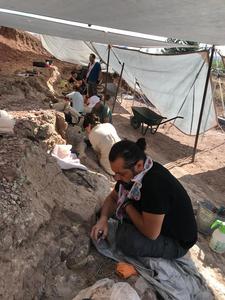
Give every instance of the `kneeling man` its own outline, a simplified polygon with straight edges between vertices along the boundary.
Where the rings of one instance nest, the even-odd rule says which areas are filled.
[[[144,153],[146,144],[144,139],[139,139],[137,143],[127,140],[121,141],[113,145],[109,155],[109,160],[117,182],[114,189],[106,199],[101,210],[100,218],[91,231],[91,237],[96,240],[102,234],[102,238],[106,238],[108,233],[108,218],[115,214],[120,221],[116,235],[116,240],[117,246],[125,255],[136,257],[160,257],[168,259],[175,259],[184,256],[191,247],[196,243],[197,237],[197,228],[192,206],[191,201],[186,191],[177,179],[165,168],[160,164],[154,161]]]

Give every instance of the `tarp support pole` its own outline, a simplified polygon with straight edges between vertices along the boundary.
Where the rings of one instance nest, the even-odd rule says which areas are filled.
[[[108,76],[109,65],[110,55],[111,46],[109,44],[108,47],[108,51],[107,64],[107,68],[105,81],[105,85],[104,98],[104,103],[105,105],[107,90]]]
[[[220,93],[222,105],[223,110],[222,117],[225,117],[225,108],[223,95],[222,84],[220,77],[218,79],[219,83]]]
[[[211,69],[213,58],[214,53],[215,49],[215,46],[213,45],[211,50],[211,54],[210,58],[209,63],[206,80],[204,90],[202,102],[199,119],[196,135],[194,147],[192,157],[192,162],[194,162],[197,149],[197,147],[199,135],[201,124],[204,108],[207,92]]]
[[[117,88],[114,101],[112,109],[112,113],[114,110],[116,101],[120,86],[122,78],[122,76],[124,68],[124,64],[123,62],[120,75],[119,80],[117,87]]]

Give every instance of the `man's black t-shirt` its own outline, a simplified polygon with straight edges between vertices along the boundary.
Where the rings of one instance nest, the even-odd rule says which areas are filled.
[[[197,239],[197,227],[196,223],[190,198],[185,190],[178,180],[165,168],[157,162],[154,162],[152,167],[145,175],[142,180],[141,199],[138,201],[133,200],[132,205],[140,212],[146,212],[154,214],[165,214],[162,226],[161,233],[162,235],[170,237],[178,241],[182,247],[189,248],[193,246]],[[117,182],[115,189],[118,193],[120,182]]]

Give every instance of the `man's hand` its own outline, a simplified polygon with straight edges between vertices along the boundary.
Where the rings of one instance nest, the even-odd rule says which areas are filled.
[[[98,240],[99,238],[104,239],[107,237],[108,233],[108,219],[115,212],[117,205],[117,201],[118,197],[117,193],[114,188],[111,192],[107,197],[104,202],[101,212],[101,216],[97,223],[93,227],[91,231],[91,238],[94,240]]]
[[[93,227],[91,231],[91,238],[97,241],[100,237],[103,239],[105,239],[107,237],[108,233],[108,222],[107,217],[102,216],[99,220]]]

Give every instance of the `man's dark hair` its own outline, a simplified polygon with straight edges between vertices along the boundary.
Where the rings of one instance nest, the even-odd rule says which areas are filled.
[[[91,125],[92,128],[96,126],[96,125],[100,123],[99,118],[93,113],[87,113],[85,116],[83,123],[83,127],[84,129],[90,125]]]
[[[90,56],[92,56],[95,60],[96,57],[97,56],[93,53],[91,53]]]
[[[140,149],[142,149],[144,152],[146,149],[146,142],[145,138],[139,138],[136,142],[136,143]]]
[[[144,160],[145,162],[146,157],[145,153],[146,143],[144,138],[139,138],[136,143],[132,141],[128,140],[123,140],[113,145],[109,154],[109,160],[110,162],[114,162],[117,158],[123,158],[125,163],[124,168],[131,168],[140,160]]]

